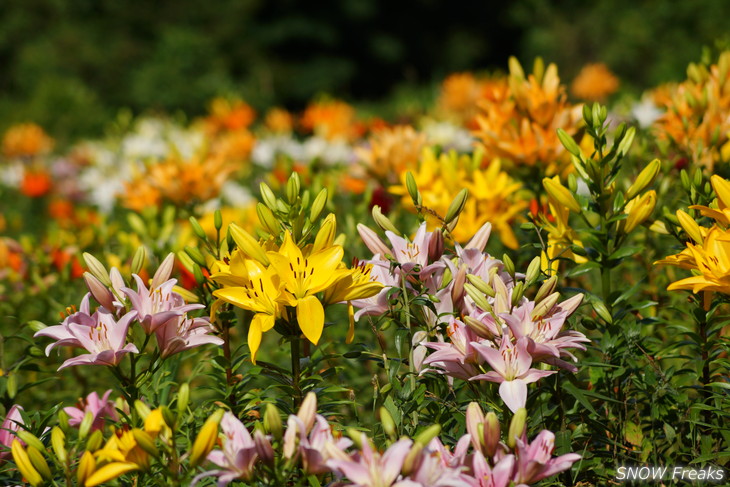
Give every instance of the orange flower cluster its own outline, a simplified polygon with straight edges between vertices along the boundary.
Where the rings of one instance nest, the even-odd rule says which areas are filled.
[[[348,140],[352,140],[362,135],[365,130],[364,126],[356,121],[356,113],[354,108],[350,105],[344,102],[335,100],[311,103],[305,110],[300,120],[302,128],[328,140],[341,139]]]
[[[477,128],[476,117],[478,113],[478,104],[484,100],[489,101],[497,101],[505,98],[508,90],[508,85],[505,78],[479,79],[469,72],[451,74],[442,83],[438,101],[439,110],[448,118],[454,119],[462,125],[473,129]]]
[[[508,82],[508,89],[503,96],[480,102],[481,113],[477,116],[478,130],[474,133],[479,139],[488,160],[497,157],[516,165],[525,165],[529,166],[544,165],[546,175],[556,174],[569,165],[569,158],[563,157],[565,150],[557,136],[557,129],[561,128],[571,135],[577,131],[581,119],[580,106],[568,103],[565,88],[560,82],[556,65],[550,64],[546,69],[540,59],[536,60],[532,75],[525,76],[523,69],[515,58],[511,58]]]
[[[186,205],[207,200],[216,197],[231,174],[238,170],[238,164],[233,160],[220,153],[214,153],[203,156],[195,156],[187,160],[182,159],[179,155],[172,155],[163,161],[147,165],[144,170],[131,181],[125,185],[125,193],[123,197],[123,205],[127,208],[138,211],[150,206],[159,206],[162,202],[167,201],[180,205]]]
[[[6,132],[3,138],[2,145],[3,155],[9,158],[22,157],[32,157],[50,152],[53,146],[53,139],[49,137],[41,127],[32,123],[14,125]]]
[[[699,64],[690,64],[687,70],[688,79],[677,85],[664,87],[654,99],[660,106],[667,110],[655,123],[655,132],[659,141],[668,144],[668,149],[677,151],[692,163],[706,167],[712,172],[716,163],[730,161],[730,50],[720,55],[718,63],[709,67]]]
[[[266,128],[275,133],[288,133],[292,132],[294,125],[294,119],[291,113],[284,109],[275,107],[269,110],[266,115],[264,121]]]
[[[571,93],[577,98],[590,101],[604,102],[607,98],[618,90],[619,84],[619,80],[608,68],[604,63],[595,63],[585,65],[571,84]]]
[[[252,124],[256,117],[256,112],[248,104],[241,100],[230,100],[223,98],[216,98],[211,102],[210,109],[210,114],[204,119],[204,123],[209,132],[214,133],[233,131],[246,129]]]
[[[416,131],[413,127],[404,125],[378,130],[368,139],[368,147],[357,148],[356,153],[366,166],[366,170],[383,184],[395,184],[406,171],[415,169],[417,165],[423,149],[426,145],[426,135]]]

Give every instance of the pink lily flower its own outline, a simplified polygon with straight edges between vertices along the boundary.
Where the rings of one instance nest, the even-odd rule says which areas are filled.
[[[377,294],[367,298],[354,300],[350,303],[359,310],[354,315],[355,320],[359,320],[361,316],[379,316],[385,313],[389,309],[387,297],[391,288],[400,286],[399,278],[390,272],[389,262],[381,260],[381,254],[376,254],[371,261],[361,261],[359,265],[364,264],[373,264],[370,275],[372,280],[379,282],[385,286]]]
[[[545,362],[568,370],[574,373],[577,372],[577,367],[561,359],[561,357],[568,357],[577,363],[577,359],[568,349],[574,349],[587,350],[584,344],[591,341],[583,334],[574,330],[561,331],[567,319],[577,308],[582,303],[583,294],[578,294],[556,305],[544,316],[534,321],[531,315],[535,307],[534,302],[528,301],[518,308],[514,309],[511,314],[501,314],[500,316],[508,326],[517,339],[525,337],[529,340],[527,349],[534,361]]]
[[[426,487],[461,487],[469,484],[470,477],[464,473],[463,463],[469,444],[469,438],[467,434],[459,440],[453,454],[445,447],[438,438],[434,438],[418,455],[415,460],[411,471],[408,475],[407,480],[411,481],[413,486]]]
[[[96,324],[91,327],[84,324],[70,323],[67,327],[68,332],[78,344],[72,344],[86,349],[89,353],[66,360],[58,370],[71,366],[86,364],[99,365],[117,365],[126,353],[140,353],[133,343],[126,344],[127,333],[129,326],[136,315],[135,311],[129,312],[116,322],[112,314],[96,311],[92,317]],[[62,345],[73,345],[67,342]]]
[[[160,352],[163,358],[194,348],[207,344],[213,344],[219,346],[223,345],[224,341],[220,338],[211,334],[214,330],[207,317],[199,318],[189,318],[185,315],[173,317],[160,325],[154,331]]]
[[[479,373],[478,367],[485,361],[473,345],[480,339],[470,328],[460,321],[451,317],[446,329],[450,339],[450,342],[423,342],[422,345],[436,351],[424,359],[423,364],[435,366],[437,372],[468,381]]]
[[[259,457],[256,443],[241,421],[230,412],[226,412],[221,420],[220,429],[224,436],[222,450],[213,450],[208,454],[207,459],[222,468],[205,472],[197,476],[192,482],[194,486],[202,477],[214,476],[218,477],[217,487],[223,487],[237,479],[249,480],[252,476],[255,465]],[[273,457],[273,450],[270,456]]]
[[[512,344],[509,334],[505,333],[502,337],[499,351],[484,343],[472,342],[477,351],[489,364],[493,370],[481,375],[474,376],[469,380],[485,380],[500,383],[499,394],[512,413],[525,406],[527,395],[527,384],[556,373],[556,371],[544,371],[531,368],[532,358],[527,350],[528,340],[525,336],[517,340],[517,344]]]
[[[532,484],[563,471],[570,469],[573,464],[582,458],[580,454],[570,453],[556,457],[552,457],[554,446],[555,435],[547,430],[542,430],[532,443],[528,443],[526,437],[518,438],[516,442],[517,448],[517,473],[514,480],[519,486]]]
[[[388,231],[385,232],[393,248],[392,254],[395,261],[401,264],[401,271],[410,274],[417,267],[419,268],[418,277],[424,280],[432,275],[436,271],[445,267],[445,264],[440,260],[431,264],[428,263],[430,242],[435,233],[426,231],[426,223],[424,222],[419,227],[412,241],[406,239],[398,236],[392,232]]]
[[[132,275],[137,283],[137,291],[124,287],[121,291],[129,298],[133,310],[137,311],[139,321],[146,334],[150,334],[169,321],[175,320],[189,311],[205,308],[203,304],[186,304],[182,296],[172,289],[177,284],[177,279],[170,279],[156,286],[154,279],[149,290],[145,285],[142,279],[137,275]]]
[[[90,307],[89,303],[90,295],[88,292],[82,300],[78,311],[66,317],[61,324],[47,327],[35,333],[34,337],[44,336],[51,338],[55,341],[47,346],[45,350],[46,355],[49,356],[52,349],[59,346],[69,346],[82,347],[81,343],[76,336],[69,330],[69,325],[73,324],[86,327],[90,329],[96,326],[97,322],[96,318],[90,315]]]
[[[411,439],[402,439],[392,445],[382,454],[374,450],[370,444],[367,436],[363,433],[361,438],[362,450],[350,456],[338,449],[331,443],[327,445],[328,452],[332,457],[326,462],[327,466],[337,473],[346,477],[352,483],[346,484],[355,487],[411,487],[419,485],[407,480],[401,480],[400,476],[404,461],[410,450],[412,443]]]
[[[118,418],[114,402],[110,401],[109,397],[112,392],[112,389],[106,391],[101,399],[95,391],[91,393],[85,398],[80,400],[77,407],[67,407],[63,409],[69,417],[69,425],[76,427],[80,425],[87,413],[91,413],[93,418],[91,431],[100,430],[104,428],[104,423],[107,418],[117,422]]]
[[[470,458],[471,468],[471,474],[474,480],[468,484],[471,487],[509,487],[514,479],[515,460],[515,456],[511,454],[505,455],[500,458],[492,468],[487,460],[480,451],[476,451]]]
[[[0,427],[0,443],[4,448],[0,452],[0,461],[9,455],[12,442],[17,439],[21,444],[25,444],[21,439],[16,436],[16,432],[20,430],[24,422],[20,412],[24,409],[18,405],[13,405],[8,412]]]

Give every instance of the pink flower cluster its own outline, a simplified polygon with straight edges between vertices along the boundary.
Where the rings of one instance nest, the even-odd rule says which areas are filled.
[[[157,270],[148,290],[140,276],[132,275],[137,284],[137,291],[128,288],[116,267],[111,269],[109,277],[110,286],[106,286],[98,279],[87,272],[84,276],[89,292],[82,300],[79,310],[68,315],[61,324],[48,327],[37,332],[36,337],[45,336],[55,340],[45,348],[47,356],[54,347],[67,346],[85,349],[88,353],[66,360],[58,369],[76,365],[88,364],[113,366],[119,364],[126,353],[140,353],[136,345],[128,342],[129,327],[137,322],[147,335],[155,334],[160,355],[164,358],[177,353],[206,344],[223,345],[223,340],[211,334],[214,330],[207,318],[191,318],[186,315],[190,311],[204,308],[203,304],[186,304],[182,296],[173,289],[177,281],[170,278],[174,261],[174,254],[169,254]],[[100,305],[91,313],[90,296]]]
[[[425,292],[438,298],[436,305],[437,316],[429,310],[431,331],[417,333],[413,357],[414,365],[423,373],[432,370],[458,379],[474,381],[483,380],[500,383],[499,394],[513,412],[526,405],[527,385],[557,372],[532,368],[535,363],[547,363],[576,373],[577,368],[564,359],[577,360],[571,349],[585,350],[585,343],[589,341],[582,333],[572,330],[563,330],[566,320],[581,304],[583,295],[579,294],[559,303],[559,294],[555,292],[555,280],[547,281],[534,300],[514,293],[518,280],[526,276],[507,272],[504,263],[484,251],[492,227],[487,222],[465,247],[455,246],[455,255],[445,255],[441,232],[426,232],[425,224],[421,225],[412,242],[386,231],[392,248],[388,247],[373,231],[362,225],[357,228],[366,245],[375,255],[368,263],[373,265],[372,275],[386,286],[379,294],[371,298],[353,302],[360,309],[356,315],[382,315],[388,311],[387,297],[394,287],[404,287],[416,294],[416,284]],[[480,282],[484,292],[475,300],[475,286],[467,285],[470,280]],[[434,351],[424,358],[427,349]],[[445,326],[445,332],[438,325]]]

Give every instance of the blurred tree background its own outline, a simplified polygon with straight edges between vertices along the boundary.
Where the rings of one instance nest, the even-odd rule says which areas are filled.
[[[373,104],[428,91],[448,73],[456,71],[505,69],[510,54],[528,62],[537,55],[558,63],[563,79],[570,80],[585,62],[603,61],[621,77],[624,88],[637,91],[664,81],[683,78],[686,63],[699,59],[703,47],[727,42],[730,2],[711,0],[680,2],[668,0],[515,0],[511,2],[414,0],[321,0],[315,3],[292,0],[222,0],[202,2],[193,0],[3,0],[0,29],[0,129],[14,122],[37,121],[62,140],[100,133],[123,107],[135,113],[157,111],[195,115],[205,111],[208,101],[216,95],[237,94],[259,109],[277,104],[297,111],[314,95],[323,93]]]

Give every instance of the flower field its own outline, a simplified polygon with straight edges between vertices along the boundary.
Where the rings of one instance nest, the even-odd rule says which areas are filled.
[[[120,115],[105,136],[60,143],[32,119],[4,131],[0,156],[0,432],[0,484],[43,486],[182,486],[193,485],[423,487],[605,486],[619,484],[624,467],[667,466],[670,471],[655,485],[726,483],[730,456],[730,50],[688,66],[684,81],[659,85],[638,97],[616,96],[622,82],[602,64],[587,65],[569,85],[554,64],[511,59],[501,73],[452,73],[439,85],[433,104],[397,108],[383,117],[335,98],[320,96],[296,113],[275,106],[259,112],[241,98],[213,98],[204,117]],[[674,466],[697,470],[694,478],[671,476]]]

